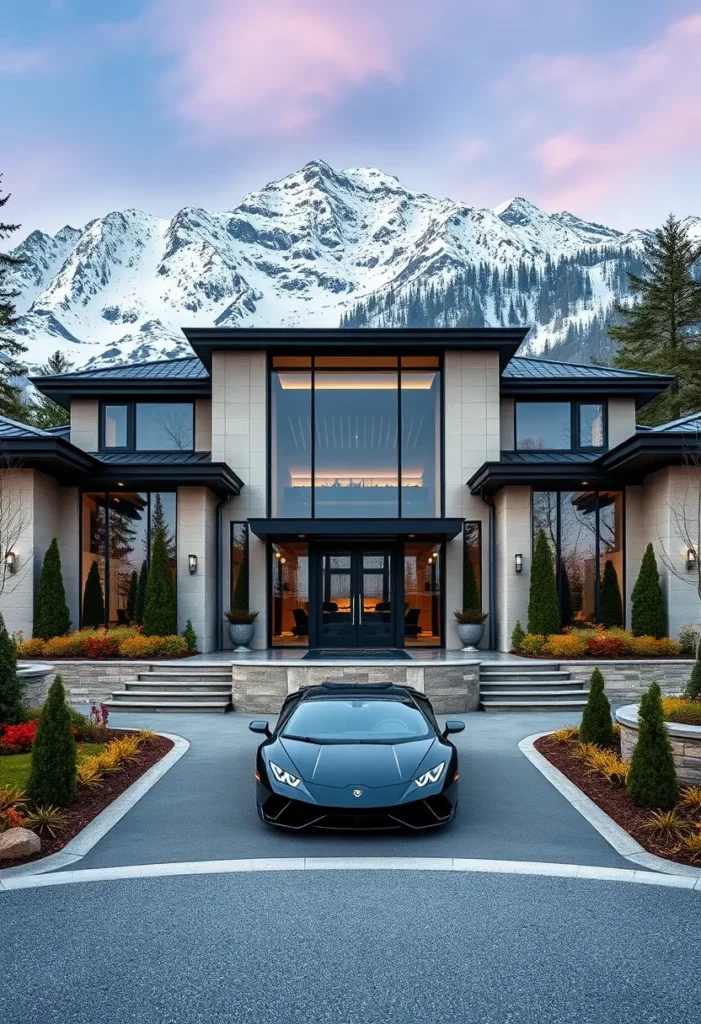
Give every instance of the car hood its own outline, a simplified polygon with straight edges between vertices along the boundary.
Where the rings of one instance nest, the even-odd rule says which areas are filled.
[[[319,785],[342,788],[351,785],[364,785],[370,788],[387,786],[410,782],[416,775],[419,768],[433,746],[438,747],[435,753],[436,761],[447,760],[447,753],[442,750],[435,736],[424,739],[393,744],[389,743],[340,743],[320,744],[281,737],[278,742],[297,769],[304,782]],[[269,754],[274,761],[274,750],[270,749]]]

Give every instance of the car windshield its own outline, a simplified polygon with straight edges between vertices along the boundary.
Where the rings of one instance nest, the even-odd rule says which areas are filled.
[[[396,742],[426,738],[432,733],[428,722],[416,707],[396,700],[367,699],[306,700],[302,702],[293,713],[283,732],[285,738],[304,740],[315,742]]]

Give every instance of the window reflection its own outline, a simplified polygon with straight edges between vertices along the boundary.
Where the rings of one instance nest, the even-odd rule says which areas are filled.
[[[309,567],[308,544],[301,542],[290,542],[282,544],[273,544],[271,592],[272,596],[272,640],[274,646],[309,646]]]
[[[109,625],[124,625],[130,623],[129,594],[133,572],[138,575],[143,561],[147,556],[148,532],[148,495],[140,493],[121,493],[109,495],[109,606],[107,610]]]
[[[128,443],[127,427],[128,423],[128,407],[124,405],[106,405],[104,409],[104,444],[105,448],[126,447]]]
[[[158,403],[136,403],[136,449],[140,451],[158,451],[193,450],[194,423],[193,403],[162,402]]]
[[[516,449],[544,449],[548,450],[567,449],[572,448],[571,425],[571,406],[569,402],[516,402]]]
[[[439,646],[441,642],[441,609],[440,588],[441,566],[441,547],[435,543],[407,542],[404,546],[404,593],[405,597],[404,618],[404,641],[406,646]]]
[[[311,436],[311,373],[280,372],[272,374],[271,387],[271,443],[270,447],[272,504],[273,514],[279,517],[306,518],[312,516],[311,499],[311,469],[312,465]]]
[[[401,455],[402,479],[402,516],[431,517],[440,515],[440,453],[439,374],[434,372],[402,371],[401,380],[402,450]]]

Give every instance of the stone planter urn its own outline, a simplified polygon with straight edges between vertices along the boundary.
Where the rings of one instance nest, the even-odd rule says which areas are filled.
[[[255,629],[255,623],[240,623],[236,624],[230,623],[228,627],[229,636],[236,652],[240,653],[250,651],[249,645],[254,635]]]
[[[476,651],[477,645],[482,639],[484,631],[484,627],[483,623],[463,623],[457,622],[457,631],[460,641],[462,642],[464,651]]]

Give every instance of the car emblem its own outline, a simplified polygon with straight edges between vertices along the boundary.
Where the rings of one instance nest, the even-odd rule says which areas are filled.
[[[354,789],[353,792],[354,797],[359,798],[362,794],[363,791],[360,789]]]

